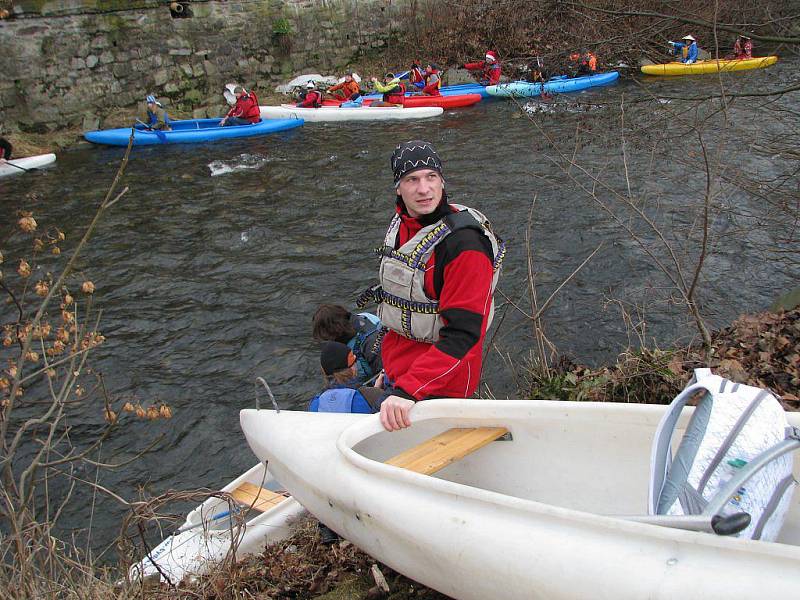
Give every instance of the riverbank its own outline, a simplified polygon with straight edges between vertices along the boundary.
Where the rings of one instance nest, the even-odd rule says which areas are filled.
[[[710,363],[702,358],[702,349],[695,346],[665,350],[643,350],[624,352],[614,365],[591,369],[572,364],[566,359],[560,361],[561,373],[551,381],[531,386],[531,398],[559,397],[565,400],[587,401],[667,403],[688,383],[694,368],[708,365],[717,373],[737,381],[771,389],[779,394],[786,410],[800,411],[800,399],[797,394],[800,384],[800,306],[787,311],[769,312],[741,316],[730,326],[713,333],[713,357]],[[174,590],[166,586],[150,587],[147,597],[161,599],[183,597],[223,600],[245,597],[341,600],[348,599],[371,600],[443,599],[447,597],[397,573],[376,561],[344,539],[327,546],[320,541],[316,520],[310,518],[301,525],[292,537],[269,547],[260,555],[249,557],[230,568],[193,582],[183,582]]]

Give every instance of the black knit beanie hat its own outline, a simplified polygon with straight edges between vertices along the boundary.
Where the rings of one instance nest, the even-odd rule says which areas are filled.
[[[422,169],[431,169],[436,171],[442,176],[442,163],[435,149],[430,142],[418,140],[412,140],[398,145],[393,151],[390,162],[394,177],[395,188],[399,183],[400,179],[407,174],[414,171]]]

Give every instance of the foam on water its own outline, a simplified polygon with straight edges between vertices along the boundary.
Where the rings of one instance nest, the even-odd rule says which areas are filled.
[[[210,171],[210,176],[213,177],[244,170],[250,170],[259,169],[269,161],[265,156],[243,153],[232,159],[228,160],[217,160],[213,161],[207,165]]]

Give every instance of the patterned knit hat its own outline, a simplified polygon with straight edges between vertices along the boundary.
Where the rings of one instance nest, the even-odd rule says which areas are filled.
[[[412,140],[398,145],[393,151],[390,162],[394,177],[395,188],[399,183],[401,178],[411,172],[422,169],[432,169],[442,175],[442,163],[435,149],[430,142],[418,140]]]

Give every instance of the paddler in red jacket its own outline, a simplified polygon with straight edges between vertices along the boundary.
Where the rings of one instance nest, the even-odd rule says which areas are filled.
[[[441,86],[441,81],[440,72],[435,64],[432,63],[427,65],[424,76],[424,82],[425,84],[422,90],[422,94],[432,96],[441,96],[440,90]]]
[[[300,100],[296,105],[297,107],[310,108],[321,108],[323,98],[322,93],[316,89],[316,85],[313,81],[309,81],[306,85],[306,92],[302,95]]]
[[[383,339],[382,348],[384,394],[380,406],[381,423],[389,432],[410,426],[409,411],[417,402],[432,398],[466,398],[474,393],[480,380],[483,341],[493,314],[493,295],[505,249],[503,242],[493,234],[486,217],[471,208],[448,203],[440,158],[429,142],[416,140],[398,144],[391,157],[396,193],[395,213],[381,249],[380,284],[361,295],[360,306],[371,298],[379,302],[378,313],[388,331]]]
[[[486,52],[484,61],[468,63],[464,64],[464,68],[472,72],[472,75],[478,80],[480,84],[486,86],[499,84],[501,74],[501,66],[497,54],[493,49]]]
[[[218,123],[222,126],[247,125],[260,122],[261,121],[258,103],[255,94],[246,92],[241,86],[236,86],[233,93],[236,97],[236,102],[225,117]]]

